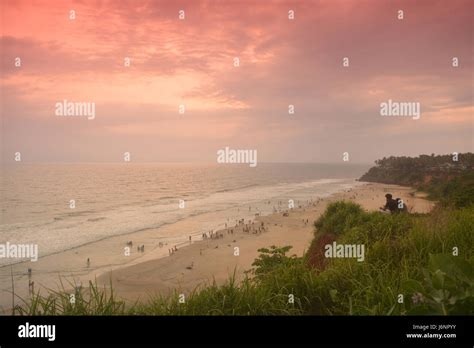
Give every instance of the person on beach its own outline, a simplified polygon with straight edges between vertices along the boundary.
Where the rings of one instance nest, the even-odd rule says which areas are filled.
[[[90,258],[88,258],[87,261],[87,268],[91,267],[90,266]]]
[[[388,193],[384,196],[386,197],[386,202],[385,206],[379,208],[384,211],[385,211],[389,210],[391,214],[398,212],[398,205],[397,201],[392,198],[393,197],[392,194]]]
[[[31,281],[30,279],[29,284],[29,291],[30,295],[33,295],[34,293],[34,281]]]

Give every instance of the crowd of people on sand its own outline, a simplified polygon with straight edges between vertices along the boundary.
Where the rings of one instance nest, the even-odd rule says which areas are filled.
[[[224,238],[224,234],[233,235],[239,232],[258,235],[269,230],[267,226],[266,226],[264,221],[259,221],[245,220],[245,218],[237,219],[235,221],[235,225],[231,226],[229,223],[230,219],[228,218],[223,230],[215,231],[212,229],[201,234],[201,240],[216,240]],[[274,206],[273,208],[274,212],[280,212],[284,211],[284,213],[288,214],[288,210],[284,210],[285,202],[280,200],[278,203],[278,208]],[[319,198],[314,200],[310,199],[306,201],[306,206],[316,206],[320,200]],[[175,246],[169,250],[169,255],[173,255],[179,249]],[[303,219],[302,221],[305,226],[309,223],[309,219]],[[259,212],[255,213],[255,217],[260,217],[260,212],[258,208],[255,208]],[[303,208],[298,199],[297,204],[298,208]],[[188,236],[189,243],[192,243],[192,236]],[[271,200],[264,202],[270,206]],[[252,211],[252,206],[248,206],[248,211]],[[199,249],[200,255],[202,255],[203,249]],[[214,248],[218,248],[217,244]]]
[[[137,251],[140,252],[144,252],[145,250],[145,249],[144,245],[138,245],[137,247]],[[133,245],[133,241],[129,241],[125,244],[129,247],[132,247]],[[162,244],[160,241],[160,247],[162,246],[161,243]]]
[[[243,233],[259,235],[260,234],[268,231],[268,227],[266,226],[264,221],[259,221],[245,220],[245,218],[237,219],[235,221],[235,225],[231,226],[229,217],[224,225],[224,229],[219,231],[210,230],[201,234],[202,240],[214,240],[224,238],[224,234],[233,235],[240,231]],[[273,205],[273,212],[280,212],[284,211],[285,216],[288,216],[288,210],[284,210],[285,202],[279,199],[278,204],[278,208]],[[320,198],[314,199],[309,199],[305,202],[307,206],[315,206],[320,202]],[[302,209],[303,207],[298,199],[297,203],[297,207]],[[303,224],[307,225],[309,223],[309,219],[303,219]],[[255,213],[255,217],[260,217],[260,212],[258,208],[255,208],[259,212]],[[252,211],[253,207],[249,206],[247,211]],[[270,206],[271,200],[264,202]],[[191,242],[191,236],[189,236],[189,242]],[[202,256],[202,249],[200,249],[200,253]],[[171,255],[173,250],[172,248],[170,253]],[[218,246],[214,247],[218,249]]]
[[[223,233],[218,231],[216,232],[213,231],[215,230],[209,230],[209,231],[202,234],[202,238],[203,240],[212,239],[219,239],[224,237],[224,235]]]
[[[238,232],[239,228],[244,233],[250,234],[251,233],[257,235],[268,231],[268,228],[263,221],[255,221],[249,220],[245,221],[245,218],[235,220],[235,226],[231,228],[228,227],[228,223],[225,223],[225,229],[220,231],[209,230],[209,231],[201,234],[202,240],[207,240],[209,239],[214,240],[224,238],[224,231],[228,236]],[[273,212],[279,212],[283,211],[284,202],[280,200],[278,203],[278,209],[273,205]],[[28,269],[30,293],[34,288],[34,281],[31,281],[31,269]],[[306,202],[308,206],[316,206],[320,200],[319,198],[313,202],[313,199],[307,200]],[[170,256],[179,250],[176,245],[168,249],[168,251]],[[144,252],[145,248],[144,244],[137,246],[137,252]],[[87,258],[86,263],[87,268],[90,268],[91,264],[90,258]],[[130,240],[125,243],[129,247],[133,247],[133,241]],[[161,248],[169,244],[167,243],[159,242],[158,246]],[[260,216],[260,212],[258,208],[255,209],[259,212],[254,214],[256,218]],[[309,222],[309,219],[303,219],[303,222],[306,226]],[[189,243],[193,243],[191,234],[188,238]],[[302,209],[302,207],[297,200],[298,207]],[[271,201],[270,200],[265,203],[270,205]],[[252,211],[252,207],[249,205],[249,211]],[[202,249],[200,249],[200,255],[202,255]],[[286,210],[285,214],[289,214]],[[218,248],[218,244],[217,246],[214,248]]]
[[[176,245],[172,248],[167,250],[169,251],[169,255],[173,255],[174,253],[178,251],[178,249]]]

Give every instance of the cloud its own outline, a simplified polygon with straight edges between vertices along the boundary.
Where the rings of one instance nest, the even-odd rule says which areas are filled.
[[[237,2],[209,1],[39,1],[7,1],[1,4],[5,20],[2,29],[2,109],[8,130],[15,129],[17,136],[8,140],[19,144],[28,136],[30,142],[52,139],[57,130],[100,148],[100,135],[109,137],[110,146],[102,150],[110,151],[124,141],[134,145],[137,151],[149,151],[149,141],[182,141],[182,149],[193,151],[192,158],[208,158],[207,153],[214,145],[226,140],[258,145],[270,160],[313,160],[330,161],[340,149],[350,147],[368,161],[379,155],[373,148],[373,142],[381,141],[383,135],[402,136],[407,150],[415,152],[420,141],[439,150],[471,145],[469,134],[464,130],[457,139],[441,136],[436,140],[432,134],[459,132],[460,128],[472,129],[472,97],[473,60],[471,52],[473,3],[465,0],[419,2],[405,1],[288,1],[266,2],[245,0]],[[52,113],[53,103],[63,100],[96,102],[98,119],[92,123],[59,123]],[[380,102],[388,100],[420,101],[423,113],[417,128],[410,122],[382,119],[379,114]],[[401,149],[390,143],[385,148],[388,154]],[[287,17],[289,8],[295,10],[296,20],[290,21]],[[396,18],[398,9],[404,9],[405,18],[402,22]],[[450,63],[454,56],[459,58],[460,66],[454,69]],[[185,104],[186,113],[182,118],[178,113],[179,104]],[[14,57],[22,57],[21,69],[14,66]],[[34,124],[42,131],[35,133],[24,128]],[[350,67],[342,67],[342,57],[349,57]],[[296,114],[288,115],[288,104],[295,105]],[[186,20],[178,20],[178,12],[185,9]],[[71,152],[57,155],[74,157],[77,151],[71,147]],[[130,67],[123,66],[125,56],[131,59]],[[72,8],[76,14],[75,21],[68,18]],[[240,67],[235,67],[232,60],[239,57]],[[319,148],[334,149],[330,151],[312,151]],[[177,154],[178,158],[186,158],[187,154]]]

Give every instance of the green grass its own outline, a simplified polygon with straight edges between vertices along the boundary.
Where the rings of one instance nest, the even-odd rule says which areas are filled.
[[[101,288],[92,282],[89,282],[89,287],[70,292],[67,291],[61,282],[61,290],[49,290],[48,296],[41,295],[39,291],[34,294],[28,301],[21,299],[23,305],[16,305],[13,311],[14,314],[23,315],[112,315],[127,314],[124,301],[117,299],[112,288]]]
[[[334,259],[320,275],[324,284],[321,288],[323,314],[366,314],[370,315],[428,313],[433,314],[474,314],[474,259],[473,255],[474,237],[474,209],[448,210],[439,208],[428,216],[417,216],[406,214],[387,215],[376,213],[359,213],[359,223],[354,226],[348,224],[337,243],[358,244],[366,244],[366,262],[344,259]],[[443,272],[444,281],[433,285],[431,278],[438,272]],[[353,211],[352,203],[338,203],[340,210]],[[316,224],[323,224],[332,218],[324,214]],[[425,302],[416,303],[411,299],[421,295]],[[421,284],[419,288],[407,287],[414,282]],[[404,298],[403,304],[396,301],[400,293]],[[443,267],[458,270],[449,273]],[[456,246],[459,250],[458,256],[453,255]],[[443,297],[437,296],[443,292]],[[333,225],[338,226],[340,222]],[[330,226],[325,227],[330,230]]]
[[[460,209],[438,207],[429,215],[367,213],[355,204],[347,202],[337,202],[329,205],[326,211],[315,223],[315,238],[305,257],[288,256],[291,247],[260,249],[261,254],[244,280],[238,283],[233,275],[224,285],[213,284],[203,289],[197,289],[186,296],[184,303],[180,303],[178,293],[168,296],[156,296],[140,303],[128,305],[116,297],[110,287],[100,288],[93,284],[77,293],[74,304],[70,303],[70,295],[62,291],[52,292],[46,296],[36,294],[31,300],[16,308],[16,314],[25,315],[263,315],[351,315],[474,314],[474,210],[473,206]],[[316,252],[317,240],[326,233],[338,236],[337,243],[364,244],[366,248],[365,262],[358,262],[354,259],[331,259],[324,269],[311,268],[307,260],[311,253]],[[455,247],[460,251],[457,257],[452,254]],[[403,295],[403,303],[398,303],[399,295]]]
[[[474,172],[469,172],[463,174],[448,181],[437,179],[432,180],[429,184],[419,185],[419,190],[428,192],[430,198],[439,201],[444,206],[461,207],[465,207],[474,205]]]

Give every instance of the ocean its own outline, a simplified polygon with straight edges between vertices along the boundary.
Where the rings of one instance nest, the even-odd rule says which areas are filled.
[[[251,218],[257,214],[266,215],[278,210],[288,209],[289,200],[293,200],[295,206],[352,187],[358,183],[354,181],[368,169],[370,165],[342,164],[259,164],[254,168],[244,165],[144,163],[102,164],[21,164],[5,165],[1,171],[0,202],[1,213],[0,230],[0,243],[37,244],[41,257],[112,237],[152,229],[157,231],[157,239],[165,243],[169,240],[184,241],[191,235],[199,236],[212,229],[218,229],[240,217]],[[160,234],[160,226],[211,213],[213,219],[205,219],[188,230],[172,236]],[[19,261],[5,258],[0,258],[0,267]]]

